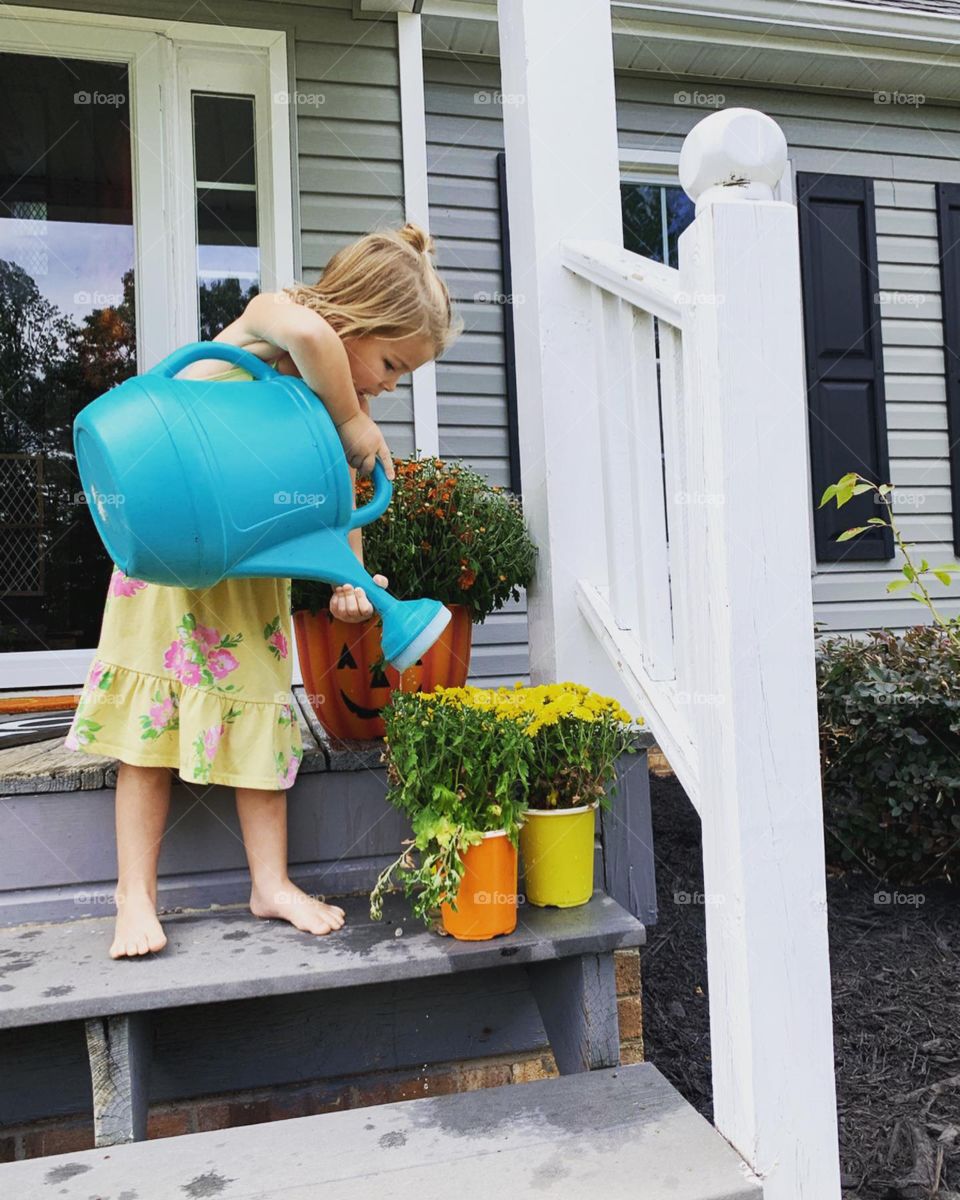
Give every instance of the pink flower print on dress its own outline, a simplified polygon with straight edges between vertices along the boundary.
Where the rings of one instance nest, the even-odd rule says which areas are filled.
[[[219,747],[226,725],[231,724],[242,714],[243,709],[231,706],[230,710],[223,715],[223,720],[217,725],[211,726],[197,735],[193,743],[194,758],[193,771],[197,782],[211,783],[211,768]]]
[[[218,645],[220,641],[220,635],[219,630],[199,625],[195,629],[195,637],[206,652]]]
[[[302,755],[302,750],[295,749],[288,758],[282,751],[277,751],[277,775],[279,787],[286,789],[291,787],[295,781]]]
[[[187,660],[185,647],[181,641],[173,641],[164,654],[163,664],[166,669],[173,671],[178,675],[183,666]]]
[[[119,596],[128,597],[133,596],[147,586],[147,582],[124,575],[118,568],[114,567],[108,589],[108,596]]]
[[[278,661],[286,659],[289,652],[288,641],[281,627],[281,621],[279,613],[271,622],[264,626],[263,633],[268,649]]]
[[[165,669],[172,671],[182,684],[222,692],[239,692],[243,686],[218,683],[239,667],[238,659],[231,651],[243,641],[243,633],[222,636],[219,629],[198,625],[193,613],[185,613],[177,628],[178,638],[166,649],[163,662]]]
[[[95,688],[97,687],[105,669],[105,664],[95,660],[91,668],[88,680],[88,686]]]
[[[153,695],[154,703],[146,714],[140,715],[141,733],[141,740],[157,740],[163,733],[179,729],[178,698],[172,693],[166,693],[158,688]]]
[[[219,726],[212,727],[205,732],[204,737],[204,745],[208,760],[212,762],[215,757],[219,743],[225,728],[224,723],[220,722]]]
[[[228,649],[213,649],[207,656],[206,662],[212,674],[218,679],[224,678],[238,667],[238,662],[236,658]]]

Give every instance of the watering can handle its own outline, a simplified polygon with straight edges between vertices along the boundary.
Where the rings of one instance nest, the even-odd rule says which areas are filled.
[[[393,484],[388,480],[383,466],[378,460],[375,464],[372,475],[374,486],[374,495],[370,501],[353,511],[347,529],[351,530],[367,524],[380,517],[390,504],[392,497]]]
[[[205,341],[198,341],[186,345],[172,352],[147,372],[171,378],[193,362],[205,359],[218,359],[247,370],[256,380],[267,380],[277,378],[277,371],[263,360],[245,349],[225,342]]]

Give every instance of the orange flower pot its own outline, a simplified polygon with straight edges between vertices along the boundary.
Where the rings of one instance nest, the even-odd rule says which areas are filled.
[[[375,616],[359,623],[343,622],[324,609],[313,615],[305,609],[293,613],[299,662],[305,687],[316,716],[330,734],[340,739],[382,739],[386,729],[381,713],[394,689],[408,692],[431,691],[437,686],[462,687],[468,678],[473,626],[466,605],[447,605],[452,618],[438,639],[402,676],[393,668],[373,669],[382,654],[380,620]]]
[[[486,940],[502,934],[510,934],[517,926],[517,910],[518,852],[503,831],[484,833],[482,841],[467,848],[463,856],[464,871],[456,902],[456,911],[447,903],[441,905],[442,925],[446,932],[460,940]]]

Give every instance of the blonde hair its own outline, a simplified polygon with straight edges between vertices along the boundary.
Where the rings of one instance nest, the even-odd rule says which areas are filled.
[[[464,329],[463,321],[453,310],[448,288],[429,257],[435,252],[434,239],[417,224],[409,222],[399,228],[372,231],[337,251],[330,259],[316,284],[295,284],[282,290],[293,300],[321,314],[342,338],[375,336],[392,341],[423,334],[433,342],[435,358],[440,356]]]

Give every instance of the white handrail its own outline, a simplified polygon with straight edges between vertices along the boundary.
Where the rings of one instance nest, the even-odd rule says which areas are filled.
[[[682,324],[682,291],[679,271],[609,243],[591,241],[565,240],[560,243],[560,257],[562,264],[581,277],[675,327]]]

